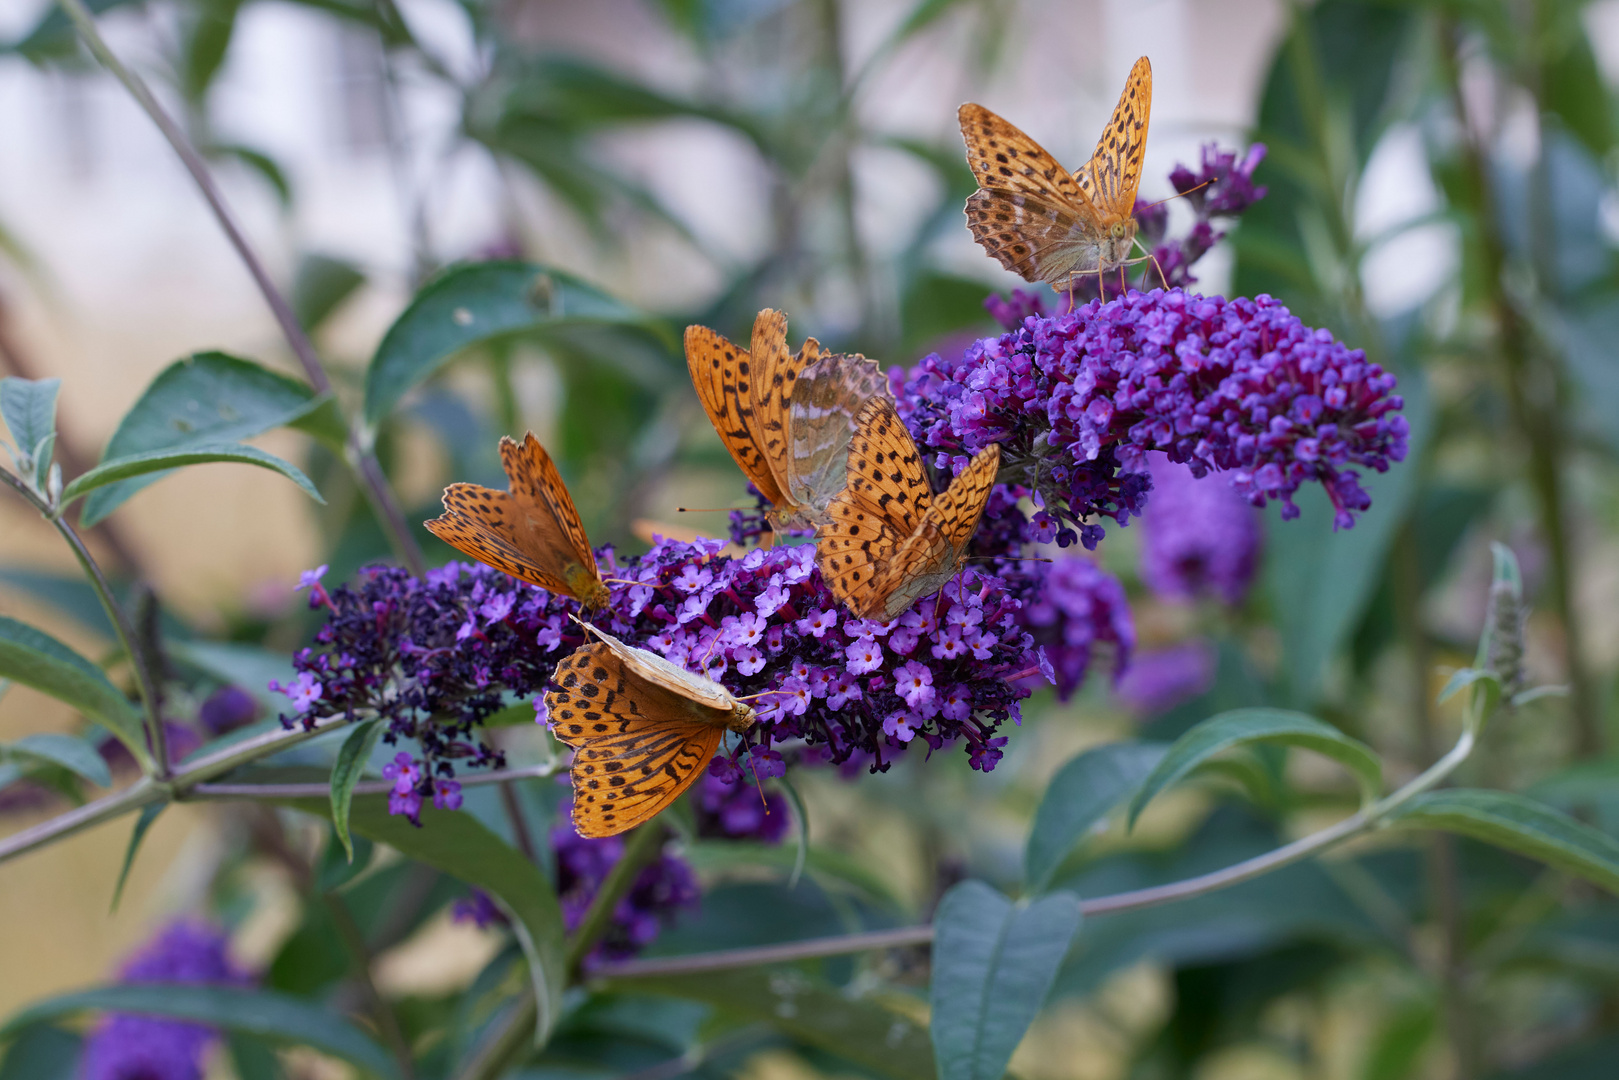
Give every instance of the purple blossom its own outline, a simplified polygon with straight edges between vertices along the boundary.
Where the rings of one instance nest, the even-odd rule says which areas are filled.
[[[509,921],[504,913],[488,894],[481,890],[475,889],[468,896],[456,900],[452,906],[451,913],[452,920],[456,922],[472,922],[481,930],[497,925],[506,925]]]
[[[749,732],[749,742],[767,748],[784,743],[795,757],[864,764],[880,772],[917,737],[934,750],[962,741],[972,759],[993,765],[986,751],[999,724],[1019,719],[1019,701],[1030,692],[1020,678],[1037,667],[1033,637],[1020,626],[1022,579],[1005,581],[974,566],[893,625],[847,619],[822,581],[809,545],[756,550],[740,558],[720,557],[721,541],[659,542],[648,554],[619,563],[608,549],[601,554],[605,575],[629,583],[610,586],[612,602],[598,620],[611,633],[693,669],[703,667],[738,695],[756,695],[763,721]],[[386,742],[414,739],[417,749],[389,763],[390,809],[416,820],[425,801],[453,802],[454,789],[440,787],[460,766],[495,767],[501,758],[481,742],[480,722],[515,698],[541,695],[558,660],[583,643],[582,630],[563,620],[577,605],[482,566],[461,565],[421,581],[394,567],[364,569],[355,583],[332,590],[333,608],[313,647],[293,657],[300,677],[323,688],[295,720],[307,726],[324,717],[384,716]],[[972,708],[945,717],[931,700],[932,686],[959,686]],[[509,615],[457,640],[460,630],[480,608],[509,597]],[[894,672],[905,663],[934,681],[903,699]],[[898,710],[918,714],[902,738],[888,718]],[[702,612],[683,621],[683,604],[702,597]],[[761,772],[780,756],[754,760]],[[706,575],[698,593],[683,591]]]
[[[298,585],[295,591],[301,591],[307,588],[319,588],[322,577],[326,574],[329,568],[328,564],[322,564],[314,569],[301,572]]]
[[[1207,642],[1195,640],[1173,646],[1137,653],[1128,671],[1116,682],[1115,693],[1133,711],[1143,717],[1155,716],[1206,691],[1213,684],[1216,662],[1215,652]]]
[[[259,711],[258,703],[247,691],[238,686],[228,685],[214,690],[199,706],[198,720],[203,728],[210,734],[215,736],[224,734],[253,722]]]
[[[1144,538],[1140,570],[1143,581],[1153,592],[1166,599],[1189,600],[1210,592],[1233,607],[1241,603],[1253,580],[1262,546],[1262,531],[1255,509],[1219,477],[1195,478],[1187,467],[1170,462],[1162,453],[1149,454],[1153,498],[1143,518]]]
[[[1285,519],[1298,515],[1291,496],[1305,481],[1321,482],[1337,510],[1335,525],[1345,529],[1370,502],[1350,465],[1383,470],[1406,454],[1408,430],[1393,376],[1320,330],[1312,330],[1269,296],[1231,301],[1174,290],[1137,293],[1049,318],[1029,318],[1016,330],[977,342],[959,361],[930,356],[908,373],[892,372],[901,414],[919,444],[939,468],[960,469],[973,453],[992,442],[1002,445],[1001,479],[1030,494],[1039,509],[1033,523],[1065,546],[1077,538],[1093,548],[1103,532],[1086,518],[1111,517],[1122,525],[1143,509],[1150,486],[1146,454],[1159,449],[1200,476],[1210,471],[1229,472],[1232,486],[1257,507],[1279,499]]]
[[[203,1052],[218,1034],[213,1028],[187,1022],[115,1013],[104,1018],[86,1041],[81,1067],[82,1080],[201,1080]],[[227,954],[227,940],[223,932],[200,921],[182,920],[172,924],[127,961],[118,978],[124,984],[166,983],[242,985],[252,981],[232,965]]]
[[[610,925],[585,961],[586,968],[599,961],[629,958],[644,948],[683,910],[694,907],[700,897],[694,873],[684,861],[666,853],[641,871],[631,888],[614,909]],[[580,837],[568,823],[554,827],[549,838],[556,858],[556,886],[568,932],[574,932],[611,869],[623,855],[624,843],[621,837],[590,839]],[[565,806],[559,816],[568,818]]]
[[[751,840],[773,844],[780,841],[791,823],[786,798],[775,792],[761,793],[760,789],[747,783],[732,765],[731,770],[710,770],[695,784],[698,836]],[[716,759],[730,765],[728,759]],[[734,774],[728,780],[726,771]]]

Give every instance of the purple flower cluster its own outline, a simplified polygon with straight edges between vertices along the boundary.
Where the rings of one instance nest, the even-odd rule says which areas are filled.
[[[597,619],[603,629],[716,679],[741,696],[764,693],[745,766],[761,779],[782,775],[783,747],[799,759],[861,764],[879,772],[916,739],[934,750],[961,741],[973,767],[988,771],[1001,757],[1000,724],[1020,719],[1018,702],[1031,691],[1020,681],[1048,667],[1020,619],[1029,581],[970,570],[890,624],[853,619],[837,603],[819,576],[810,544],[751,551],[737,559],[720,556],[722,541],[660,542],[646,554],[619,564],[607,548],[601,554],[613,601]],[[330,612],[314,646],[294,655],[296,678],[283,690],[306,728],[322,718],[385,717],[388,742],[414,738],[420,756],[402,752],[385,767],[392,811],[416,819],[425,800],[452,809],[461,801],[454,778],[456,765],[497,766],[500,755],[478,741],[479,722],[513,700],[541,694],[559,660],[584,642],[583,631],[569,620],[577,605],[482,566],[453,564],[418,579],[397,568],[368,567],[356,581],[311,599]]]
[[[1240,605],[1253,581],[1262,545],[1262,529],[1255,510],[1230,485],[1212,477],[1196,478],[1189,469],[1156,452],[1149,455],[1153,497],[1142,519],[1145,533],[1140,570],[1143,581],[1152,592],[1168,600],[1190,600],[1211,593],[1228,605]]]
[[[1235,152],[1225,152],[1212,142],[1201,147],[1200,169],[1196,172],[1181,164],[1170,174],[1170,182],[1192,207],[1196,220],[1186,235],[1178,240],[1166,239],[1168,207],[1164,202],[1151,206],[1138,203],[1136,214],[1142,243],[1152,251],[1145,280],[1168,288],[1189,286],[1197,281],[1189,269],[1227,234],[1212,223],[1215,217],[1232,218],[1240,215],[1266,194],[1267,188],[1253,184],[1253,173],[1267,154],[1264,144],[1253,144],[1239,163]]]
[[[693,870],[680,859],[665,852],[639,873],[633,885],[615,907],[610,925],[587,959],[587,968],[592,962],[629,958],[644,948],[683,910],[695,907],[700,894]],[[614,865],[624,856],[623,837],[592,839],[580,837],[569,823],[554,827],[549,838],[556,857],[556,884],[568,933],[575,931]]]
[[[110,1014],[87,1039],[81,1066],[82,1080],[202,1080],[202,1052],[217,1033],[211,1028],[199,1024],[134,1015]],[[240,985],[250,981],[229,962],[224,933],[198,921],[180,920],[167,928],[126,963],[118,979],[125,984],[168,983]]]
[[[765,793],[745,780],[728,759],[720,758],[712,762],[709,770],[695,785],[698,836],[752,840],[771,844],[780,842],[791,822],[787,799],[776,792]]]
[[[1335,525],[1347,528],[1370,503],[1351,464],[1383,470],[1406,455],[1408,430],[1393,376],[1320,330],[1312,330],[1268,295],[1254,300],[1196,296],[1177,290],[1137,293],[1049,318],[1029,317],[1019,329],[975,343],[959,361],[930,356],[908,373],[893,372],[899,409],[914,437],[939,468],[959,469],[973,453],[992,442],[1002,445],[1002,480],[1031,489],[1038,509],[1034,524],[1066,545],[1077,537],[1093,548],[1104,530],[1084,519],[1103,515],[1124,524],[1144,506],[1150,486],[1146,455],[1156,448],[1201,476],[1212,470],[1230,472],[1232,486],[1256,506],[1280,499],[1285,519],[1298,514],[1290,496],[1306,481],[1322,482],[1337,510]]]

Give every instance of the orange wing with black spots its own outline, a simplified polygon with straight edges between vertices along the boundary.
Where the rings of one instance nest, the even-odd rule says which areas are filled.
[[[604,608],[610,599],[575,506],[550,457],[531,432],[521,444],[509,438],[501,439],[500,452],[510,485],[507,493],[467,483],[452,484],[443,494],[444,515],[425,524],[431,533],[470,557],[554,593],[573,596],[588,608]]]
[[[1033,282],[1045,281],[1062,290],[1078,276],[1114,269],[1125,264],[1135,241],[1134,201],[1139,185],[1150,108],[1151,72],[1148,59],[1139,58],[1092,158],[1071,174],[1021,129],[980,105],[962,104],[957,117],[978,189],[966,202],[966,216],[975,241],[1006,268]]]
[[[787,383],[791,357],[786,355],[786,320],[784,314],[766,308],[756,316],[750,349],[742,348],[705,326],[688,326],[685,333],[685,349],[689,369],[698,397],[726,448],[747,477],[767,500],[779,507],[785,503],[785,491],[765,454],[766,441],[757,392],[778,378]]]
[[[1075,170],[1074,178],[1102,214],[1118,217],[1132,216],[1139,187],[1149,123],[1152,88],[1151,65],[1146,57],[1141,57],[1134,64],[1126,85],[1090,160]]]
[[[857,617],[890,620],[944,585],[962,566],[965,551],[983,511],[999,465],[998,444],[982,450],[941,496],[932,495],[918,450],[891,403],[875,398],[862,408],[849,454],[847,487],[829,506],[831,521],[817,533],[817,562],[830,589]]]
[[[558,664],[545,699],[553,735],[576,750],[572,767],[574,825],[582,837],[607,837],[632,829],[664,810],[697,779],[719,748],[725,729],[744,731],[756,721],[756,713],[712,680],[687,672],[654,653],[628,645],[594,627],[586,627],[602,640],[581,647]]]

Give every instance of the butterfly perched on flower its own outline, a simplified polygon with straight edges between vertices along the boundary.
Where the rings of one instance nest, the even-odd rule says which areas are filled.
[[[1031,282],[1047,282],[1060,291],[1071,287],[1077,277],[1116,269],[1128,263],[1138,228],[1133,214],[1142,171],[1151,102],[1151,66],[1146,57],[1138,58],[1092,156],[1071,174],[1019,128],[978,104],[963,104],[957,114],[973,174],[980,188],[966,202],[967,223],[976,241],[1001,264]]]
[[[788,351],[785,314],[768,308],[756,315],[749,349],[743,349],[707,327],[689,326],[685,335],[685,349],[691,378],[706,412],[733,459],[773,508],[766,517],[777,532],[814,527],[825,519],[825,508],[844,485],[847,452],[856,412],[872,396],[893,396],[875,362],[856,354],[822,354],[819,342],[810,337],[796,354]]]
[[[888,621],[907,611],[918,599],[936,592],[958,572],[994,484],[1001,454],[998,443],[981,449],[943,493],[932,493],[919,451],[890,401],[879,398],[868,401],[857,416],[857,431],[849,449],[847,487],[829,506],[830,521],[817,531],[817,563],[829,588],[857,617]]]
[[[432,534],[474,559],[554,593],[572,596],[587,609],[602,609],[611,600],[574,504],[549,454],[530,431],[521,444],[506,436],[500,440],[500,455],[510,486],[508,493],[468,483],[451,484],[443,493],[444,514],[424,524]]]
[[[557,664],[545,702],[552,731],[558,740],[576,749],[572,767],[574,826],[583,837],[608,837],[631,829],[664,810],[701,775],[719,748],[725,731],[744,732],[757,721],[757,713],[715,681],[685,670],[653,652],[631,646],[591,625],[580,623],[599,640],[582,646]]]

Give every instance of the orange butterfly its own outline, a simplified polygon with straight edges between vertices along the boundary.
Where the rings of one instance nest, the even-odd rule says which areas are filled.
[[[631,829],[666,809],[702,773],[719,748],[725,730],[744,732],[757,721],[757,713],[718,683],[685,670],[653,652],[631,646],[591,625],[580,623],[600,640],[583,646],[558,663],[545,699],[554,736],[576,750],[571,770],[573,789],[573,822],[580,836],[605,838]]]
[[[466,482],[447,486],[442,497],[445,514],[424,524],[434,535],[474,559],[554,593],[572,596],[586,609],[604,608],[611,600],[574,504],[548,453],[530,431],[521,444],[506,436],[500,442],[501,461],[510,483],[509,494]]]
[[[933,495],[917,448],[890,401],[874,398],[861,409],[849,454],[847,487],[829,506],[831,521],[817,532],[817,563],[830,589],[857,617],[891,621],[920,599],[937,591],[962,569],[966,547],[976,529],[995,480],[1000,458],[998,443],[983,448],[941,494]]]
[[[707,414],[737,464],[773,508],[767,517],[775,531],[810,528],[824,521],[826,506],[845,484],[845,465],[855,412],[873,395],[891,395],[886,380],[874,362],[855,354],[823,354],[817,341],[810,337],[796,355],[788,352],[785,314],[767,308],[756,315],[750,349],[743,349],[706,327],[689,326],[684,339],[691,378]]]
[[[957,115],[968,152],[968,160],[980,189],[966,201],[967,223],[976,241],[1005,267],[1032,282],[1048,282],[1057,290],[1071,288],[1076,277],[1123,267],[1129,260],[1137,229],[1133,212],[1140,181],[1151,105],[1151,66],[1146,56],[1138,59],[1092,157],[1070,175],[1049,153],[1012,124],[979,105],[962,104]]]

